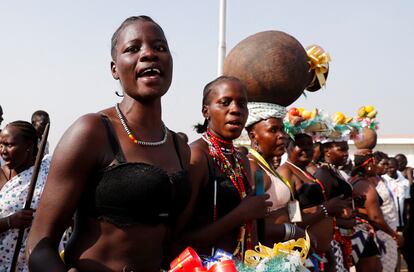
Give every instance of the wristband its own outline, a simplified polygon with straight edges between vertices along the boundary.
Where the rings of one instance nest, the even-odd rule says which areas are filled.
[[[290,224],[292,231],[291,232],[290,239],[288,240],[294,239],[296,233],[296,229],[295,225],[291,224]]]
[[[285,231],[284,241],[286,241],[290,240],[290,238],[292,231],[290,224],[286,223],[284,223]]]

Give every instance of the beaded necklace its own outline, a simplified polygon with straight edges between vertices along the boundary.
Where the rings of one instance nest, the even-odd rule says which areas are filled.
[[[155,147],[153,146],[159,146],[163,144],[167,141],[168,135],[168,130],[164,123],[162,121],[162,127],[164,135],[163,139],[161,141],[153,142],[143,141],[137,140],[135,136],[132,133],[127,124],[125,120],[125,118],[120,110],[118,102],[115,106],[116,112],[119,119],[124,129],[127,134],[129,139],[134,143],[139,145]]]
[[[239,194],[240,200],[243,200],[246,196],[246,192],[243,180],[243,177],[248,178],[247,174],[243,166],[241,156],[235,149],[232,143],[220,139],[212,134],[210,130],[207,130],[205,134],[203,134],[203,140],[208,144],[209,154],[215,163],[219,168],[220,172],[224,174],[229,178]],[[246,249],[252,249],[251,240],[252,224],[250,222],[241,226],[238,235],[238,243],[233,255],[243,257],[244,252],[245,241],[246,239]],[[226,144],[231,146],[228,150],[234,161],[234,167],[231,163],[228,158],[224,155],[222,150],[218,143]],[[213,223],[217,221],[217,210],[216,195],[214,198]]]
[[[243,180],[243,176],[247,177],[247,175],[241,161],[240,154],[236,152],[234,147],[232,144],[224,141],[215,136],[208,130],[204,135],[204,137],[209,146],[209,153],[220,170],[223,173],[229,178],[234,186],[237,190],[241,200],[246,196],[246,193]],[[234,167],[226,156],[225,157],[218,143],[218,142],[229,144],[231,144],[229,151],[234,159]]]

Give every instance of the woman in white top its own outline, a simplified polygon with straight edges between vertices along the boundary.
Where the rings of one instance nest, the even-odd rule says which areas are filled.
[[[262,171],[263,175],[265,193],[270,195],[270,200],[273,204],[269,209],[270,215],[266,218],[265,227],[266,232],[265,241],[259,241],[272,246],[276,242],[283,241],[303,236],[303,230],[296,226],[291,224],[288,209],[288,204],[292,199],[292,195],[290,185],[287,181],[282,179],[273,166],[273,158],[282,156],[285,152],[287,137],[284,131],[283,119],[286,114],[286,110],[284,107],[274,104],[258,102],[248,102],[249,116],[246,124],[246,128],[251,142],[251,148],[248,155],[253,176],[257,170]],[[250,183],[254,183],[254,178],[252,178]],[[253,188],[256,184],[251,184]]]

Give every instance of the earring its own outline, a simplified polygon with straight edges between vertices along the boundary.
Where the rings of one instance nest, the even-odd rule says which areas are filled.
[[[253,149],[259,152],[260,153],[261,152],[260,147],[257,141],[255,139],[253,142]]]
[[[371,169],[371,166],[368,166],[367,169],[369,171],[371,171],[372,167]]]
[[[115,91],[115,94],[119,97],[124,97],[124,95],[122,91],[121,92],[120,94],[118,91]]]

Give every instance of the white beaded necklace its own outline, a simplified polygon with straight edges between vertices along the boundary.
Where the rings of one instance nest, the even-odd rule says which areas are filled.
[[[119,106],[118,102],[115,106],[116,112],[119,119],[125,131],[130,139],[136,144],[152,147],[159,146],[163,144],[167,141],[168,135],[168,130],[164,123],[162,121],[162,128],[164,133],[164,137],[161,141],[153,142],[141,141],[136,139],[130,130],[119,107]]]

